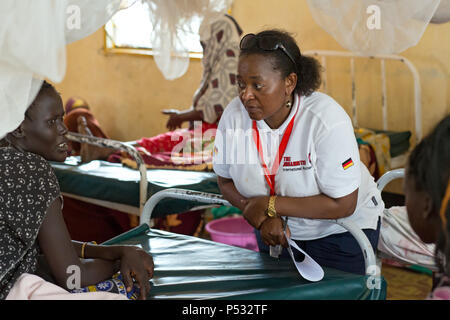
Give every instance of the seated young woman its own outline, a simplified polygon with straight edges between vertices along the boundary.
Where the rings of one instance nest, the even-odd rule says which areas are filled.
[[[405,201],[410,224],[413,229],[424,243],[436,243],[436,250],[435,254],[436,264],[440,269],[433,282],[433,291],[430,295],[429,299],[441,299],[450,300],[450,199],[450,114],[438,123],[432,132],[417,145],[410,155],[406,170],[406,175],[404,183]]]
[[[8,145],[0,149],[0,299],[24,296],[16,293],[25,287],[23,281],[24,277],[35,274],[38,270],[38,257],[41,252],[44,256],[56,285],[63,289],[60,293],[68,293],[64,290],[75,289],[70,285],[73,274],[70,270],[79,270],[79,286],[84,287],[110,279],[120,270],[121,279],[115,279],[115,283],[120,280],[128,292],[132,290],[135,282],[140,288],[139,299],[145,299],[150,289],[149,279],[153,276],[153,261],[151,256],[142,249],[132,246],[105,246],[77,242],[71,240],[61,213],[63,203],[57,179],[48,161],[64,161],[67,156],[68,144],[65,136],[67,129],[63,121],[64,111],[61,98],[52,85],[44,82],[37,96],[26,112],[24,120],[17,129],[6,135],[5,140]],[[39,291],[32,287],[25,297],[40,298]],[[107,293],[103,295],[92,295],[92,299],[101,298],[118,298],[115,294]]]

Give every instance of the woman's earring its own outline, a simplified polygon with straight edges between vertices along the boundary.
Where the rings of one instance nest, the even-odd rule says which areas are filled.
[[[292,106],[292,102],[290,101],[289,100],[286,104],[286,108],[290,109]]]

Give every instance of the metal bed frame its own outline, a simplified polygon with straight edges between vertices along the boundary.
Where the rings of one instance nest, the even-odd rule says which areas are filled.
[[[222,206],[233,206],[220,195],[184,189],[172,188],[160,191],[156,193],[147,200],[147,173],[145,165],[140,155],[130,142],[126,143],[107,139],[85,136],[74,133],[68,133],[67,136],[70,140],[82,143],[86,143],[102,147],[112,148],[129,152],[136,160],[138,164],[141,178],[140,183],[140,206],[138,212],[135,207],[90,198],[82,197],[70,194],[64,194],[73,198],[115,209],[120,209],[120,206],[127,207],[127,212],[134,208],[134,214],[140,216],[140,225],[146,224],[151,227],[151,222],[153,210],[159,202],[165,199],[174,199],[190,201],[200,205],[194,208],[204,208]],[[373,250],[369,241],[366,236],[357,226],[350,222],[339,219],[333,220],[326,220],[340,225],[352,234],[355,238],[360,246],[364,256],[366,269],[366,275],[379,277],[381,268],[381,257]],[[381,191],[392,181],[396,179],[403,178],[405,173],[405,169],[396,169],[386,172],[377,182],[377,188]]]
[[[381,191],[384,189],[387,184],[396,179],[404,178],[405,174],[405,169],[401,168],[402,169],[398,169],[392,170],[387,172],[382,176],[380,178],[377,182],[377,188]]]
[[[417,69],[411,61],[404,57],[392,54],[388,55],[380,55],[366,56],[344,51],[322,50],[310,50],[301,53],[305,55],[316,56],[316,57],[321,56],[321,63],[324,69],[322,80],[323,80],[323,88],[326,93],[328,92],[327,81],[327,71],[326,67],[327,57],[341,57],[350,59],[350,65],[352,92],[352,119],[354,127],[358,127],[358,118],[356,92],[357,87],[355,80],[355,59],[365,58],[368,59],[380,59],[382,93],[381,102],[383,121],[383,130],[388,130],[387,111],[387,98],[385,61],[387,60],[398,61],[404,63],[410,71],[413,77],[414,85],[414,103],[416,143],[420,141],[423,135],[422,130],[422,114],[421,95],[420,78]]]
[[[185,200],[197,202],[204,204],[220,205],[225,206],[233,206],[220,195],[214,194],[175,188],[171,188],[157,192],[146,202],[140,221],[140,225],[149,224],[152,217],[153,210],[160,201],[167,198]],[[365,262],[366,271],[366,275],[379,278],[381,276],[380,269],[376,268],[377,264],[376,256],[366,235],[362,231],[361,229],[351,222],[340,219],[336,219],[327,221],[335,223],[341,226],[350,232],[354,236],[362,250]]]
[[[146,224],[151,226],[152,213],[157,204],[164,199],[176,199],[199,203],[199,207],[204,208],[218,206],[233,206],[220,195],[184,189],[172,188],[160,191],[156,193],[147,200],[147,173],[146,168],[141,156],[131,144],[112,140],[94,137],[90,137],[74,133],[68,133],[67,136],[70,140],[82,143],[86,143],[102,147],[112,148],[129,152],[135,158],[138,163],[141,177],[140,186],[140,206],[138,214],[140,217],[140,225]],[[338,218],[333,220],[325,220],[338,224],[347,230],[355,237],[363,252],[366,268],[368,275],[375,276],[379,276],[379,268],[372,267],[380,264],[379,260],[373,250],[369,241],[366,236],[357,226],[350,222]],[[397,169],[388,172],[378,180],[377,185],[380,192],[390,182],[395,179],[403,177],[404,173],[404,169]],[[71,194],[64,194],[70,197],[112,208],[118,209],[118,204],[110,202],[89,198],[76,196]]]
[[[139,192],[139,208],[130,205],[92,198],[64,192],[62,192],[63,195],[74,199],[121,211],[132,214],[138,217],[141,216],[148,198],[148,186],[147,169],[144,161],[142,157],[133,145],[136,141],[124,142],[91,136],[88,136],[72,132],[66,133],[66,136],[69,140],[81,143],[86,143],[95,146],[114,149],[128,152],[136,161],[140,173]],[[198,210],[212,207],[212,205],[201,205],[192,208],[189,210]]]
[[[153,210],[159,202],[167,198],[174,199],[184,200],[217,206],[232,206],[228,201],[224,199],[222,195],[201,192],[175,188],[165,189],[154,194],[146,203],[140,219],[140,225],[148,224],[151,220]],[[359,227],[352,223],[341,219],[327,220],[343,227],[353,235],[361,248],[365,260],[366,274],[372,276],[379,277],[381,273],[381,258],[384,257],[377,252],[373,250],[371,245],[366,236]],[[393,180],[403,178],[405,174],[405,168],[390,170],[382,176],[377,182],[377,187],[380,192]],[[399,260],[400,262],[411,264],[410,262]],[[398,259],[394,257],[388,257],[394,259]]]
[[[119,150],[128,152],[135,160],[138,166],[140,174],[139,193],[140,191],[139,200],[139,209],[132,206],[105,201],[92,198],[83,197],[62,192],[62,194],[69,197],[79,200],[95,204],[109,208],[119,210],[139,216],[140,216],[142,212],[147,199],[148,180],[147,179],[147,170],[144,161],[138,151],[133,147],[131,142],[123,142],[91,136],[87,136],[72,132],[70,132],[65,135],[69,140],[81,143],[86,143],[91,145]]]

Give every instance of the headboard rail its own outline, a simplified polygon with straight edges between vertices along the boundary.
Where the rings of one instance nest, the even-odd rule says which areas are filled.
[[[388,130],[387,94],[386,81],[386,72],[385,61],[388,60],[398,61],[404,63],[411,73],[413,77],[414,85],[414,110],[415,132],[416,143],[422,139],[422,116],[421,95],[420,78],[417,69],[411,61],[404,57],[397,55],[380,55],[366,56],[344,51],[324,50],[309,50],[302,53],[304,55],[319,57],[324,70],[322,77],[323,81],[323,88],[325,92],[328,92],[327,63],[327,57],[338,57],[349,58],[352,90],[352,121],[354,126],[358,128],[358,112],[356,95],[355,68],[355,59],[361,58],[372,59],[380,59],[381,77],[381,88],[382,92],[381,101],[382,114],[383,130]]]

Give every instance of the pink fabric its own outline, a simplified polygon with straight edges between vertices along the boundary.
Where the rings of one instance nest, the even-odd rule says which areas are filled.
[[[440,280],[436,281],[438,284],[432,292],[427,299],[428,300],[450,300],[450,277],[446,276],[441,273],[437,273],[433,275],[435,275],[435,279],[439,279]]]
[[[444,287],[439,287],[434,290],[428,299],[429,300],[450,300],[450,287],[448,286],[442,286]]]
[[[105,292],[75,293],[70,293],[62,288],[48,282],[37,276],[25,273],[20,276],[10,291],[6,299],[7,300],[128,300],[126,296],[122,295]]]

